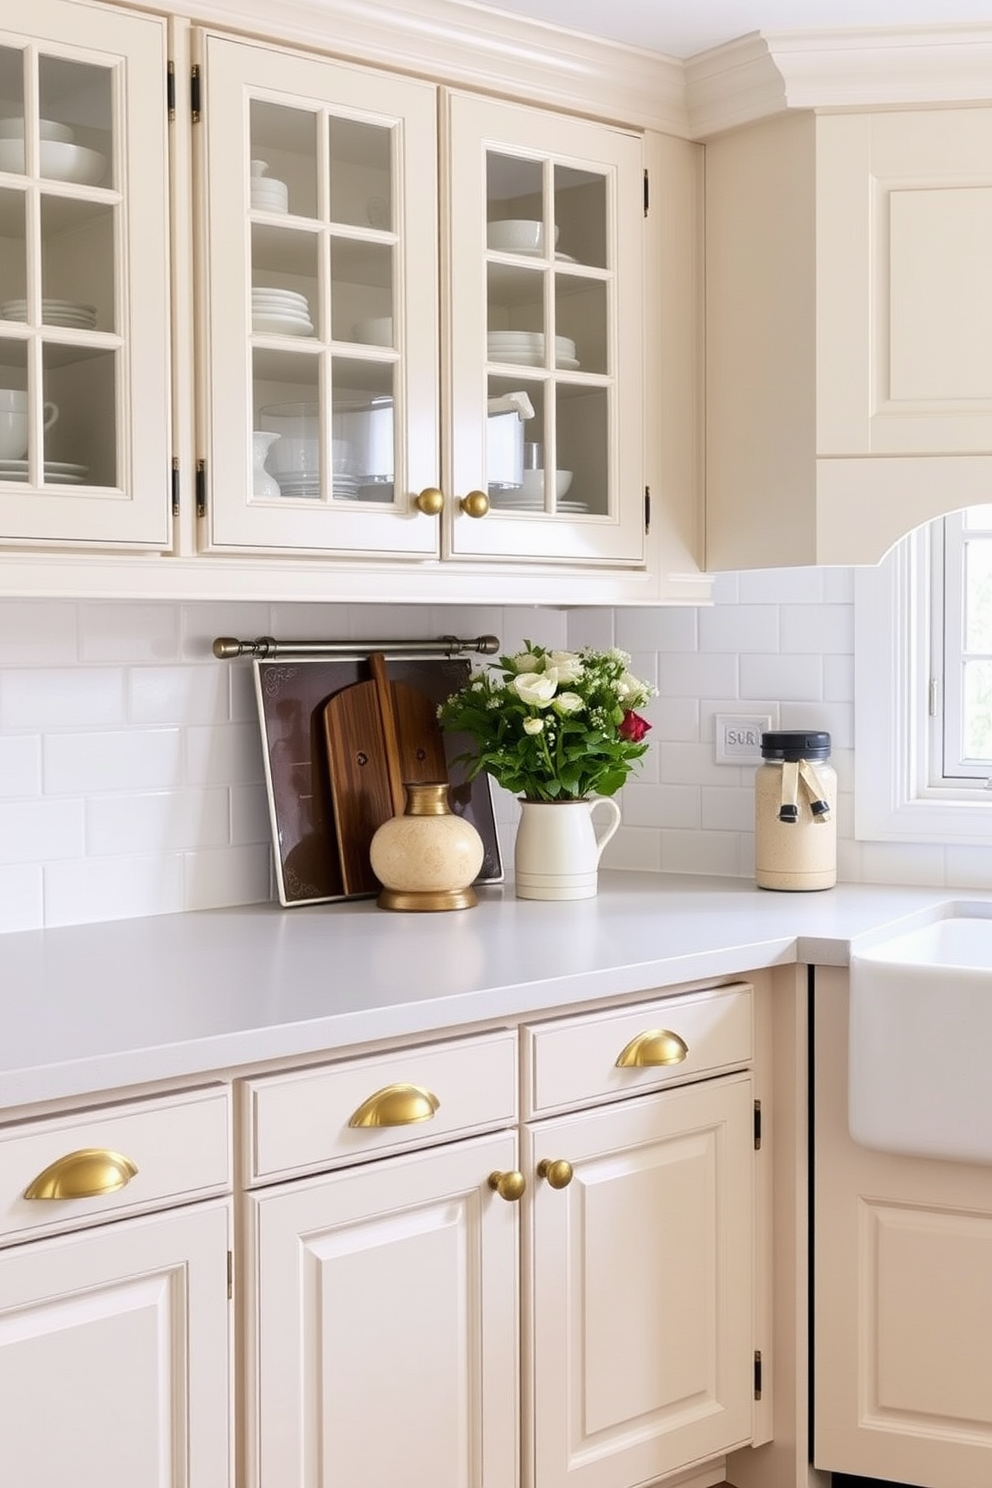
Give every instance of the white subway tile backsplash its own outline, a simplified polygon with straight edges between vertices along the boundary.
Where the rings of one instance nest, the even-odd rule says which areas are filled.
[[[223,636],[243,640],[252,640],[260,636],[273,635],[272,607],[262,603],[192,603],[181,606],[180,616],[181,657],[187,660],[210,660],[214,665],[225,666],[229,663],[214,661],[212,650],[213,640]],[[290,639],[307,638],[296,635]]]
[[[743,700],[758,699],[776,695],[781,701],[805,701],[822,697],[823,677],[822,656],[818,655],[743,655],[739,661],[739,697]]]
[[[821,656],[853,653],[853,609],[850,604],[785,604],[781,610],[781,625],[780,648],[783,653],[816,653]]]
[[[661,697],[693,697],[736,696],[738,692],[738,657],[724,653],[705,654],[693,653],[684,655],[671,653],[659,656],[657,685]]]
[[[600,608],[588,608],[569,611],[567,619],[567,639],[569,648],[578,649],[585,647],[601,650],[609,649],[615,645],[615,610]]]
[[[0,866],[0,934],[44,928],[43,869],[40,864],[30,865],[19,863],[13,866]]]
[[[47,668],[73,665],[78,658],[77,604],[58,601],[22,600],[0,600],[0,668],[9,666],[24,667],[39,665]]]
[[[216,724],[228,722],[230,710],[229,677],[219,664],[216,668],[187,666],[135,667],[128,671],[129,718],[132,723],[144,725]]]
[[[86,794],[111,791],[131,792],[178,787],[182,782],[182,731],[176,728],[49,734],[44,741],[43,776],[45,793],[51,795]]]
[[[992,888],[992,846],[976,845],[972,846],[948,846],[945,851],[946,884],[963,888],[986,889]]]
[[[700,652],[763,653],[777,651],[779,644],[779,622],[780,610],[778,606],[753,604],[700,610],[698,617],[698,643]]]
[[[945,881],[944,847],[940,845],[893,843],[861,843],[861,877],[866,882],[876,883],[924,885],[941,884]]]
[[[85,850],[84,805],[81,800],[59,801],[42,799],[30,801],[0,803],[0,864],[44,863],[67,858],[81,858]]]
[[[45,668],[34,665],[31,669],[13,668],[0,671],[0,729],[109,727],[125,723],[125,672],[118,668]]]
[[[180,912],[184,908],[181,854],[158,854],[153,856],[126,856],[107,858],[89,858],[68,863],[49,863],[45,870],[45,921],[48,927]],[[140,983],[141,969],[135,966],[136,993]]]
[[[272,894],[272,859],[268,847],[254,844],[223,849],[205,850],[186,854],[184,861],[185,884],[184,907],[187,911],[217,908],[233,904],[266,902]]]
[[[604,868],[657,872],[661,871],[661,840],[659,832],[622,824],[617,833],[605,849],[601,861]]]
[[[740,855],[738,835],[732,832],[694,832],[665,830],[661,835],[661,869],[666,872],[718,876],[738,876],[740,872]]]
[[[86,833],[87,851],[96,856],[128,854],[171,853],[200,846],[225,846],[231,841],[231,805],[228,790],[218,789],[210,791],[184,790],[123,793],[111,796],[92,795],[87,802]]]
[[[738,589],[737,603],[744,605],[757,603],[762,604],[818,603],[823,597],[823,570],[812,568],[744,570],[737,575]]]
[[[236,783],[241,784],[260,783],[265,779],[260,734],[257,726],[243,723],[209,727],[193,727],[185,729],[186,784],[203,787]]]
[[[697,624],[698,612],[694,607],[652,608],[622,608],[615,611],[615,644],[629,652],[653,650],[660,653],[675,652],[694,652],[697,645]]]
[[[854,702],[854,654],[839,655],[831,654],[823,656],[823,696],[826,701],[835,702]]]
[[[745,786],[707,788],[702,793],[702,805],[701,826],[704,831],[721,831],[754,832],[755,816],[753,782]]]
[[[660,777],[663,784],[678,785],[699,785],[723,788],[740,783],[740,767],[716,763],[712,745],[707,742],[695,743],[662,742],[660,746]]]
[[[271,843],[272,839],[267,791],[263,786],[235,785],[230,788],[230,840],[233,845],[245,845],[261,843]]]
[[[126,626],[121,625],[120,605],[116,603],[92,603],[79,608],[79,655],[84,662],[114,663],[145,662],[163,665],[178,659],[180,651],[180,617],[176,605],[163,603],[144,605],[131,602],[128,606],[128,622]]]
[[[0,799],[35,797],[41,793],[41,743],[39,735],[0,735]]]
[[[697,831],[701,825],[701,788],[681,785],[655,785],[628,783],[623,789],[622,808],[624,826],[634,827],[675,828]]]

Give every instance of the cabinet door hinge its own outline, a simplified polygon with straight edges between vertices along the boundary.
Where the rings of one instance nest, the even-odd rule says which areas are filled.
[[[233,1288],[234,1264],[233,1251],[228,1250],[227,1255],[227,1294],[229,1300],[233,1298]]]
[[[649,215],[650,205],[650,191],[649,172],[646,167],[643,174],[643,211],[645,219]]]
[[[175,80],[175,69],[174,62],[170,59],[167,64],[167,80],[166,85],[167,113],[169,122],[173,122],[175,118],[176,99]]]
[[[762,1141],[762,1117],[761,1104],[760,1100],[754,1100],[753,1107],[753,1144],[755,1150],[760,1150]]]
[[[190,97],[191,119],[194,124],[199,123],[201,118],[201,72],[199,64],[194,64],[191,69],[190,90]]]
[[[196,467],[195,488],[197,518],[203,518],[206,514],[206,489],[205,460],[197,460]]]
[[[174,517],[178,517],[180,509],[180,490],[179,461],[178,457],[172,457],[170,477],[172,513]]]
[[[754,1400],[760,1401],[762,1397],[762,1355],[760,1350],[754,1350]]]
[[[644,529],[646,535],[650,531],[651,510],[651,495],[649,486],[645,486],[644,495]]]

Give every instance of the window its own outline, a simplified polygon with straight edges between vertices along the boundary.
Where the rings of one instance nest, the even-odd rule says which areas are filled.
[[[919,528],[898,543],[878,567],[855,570],[855,834],[861,840],[961,843],[992,842],[992,631],[992,506],[978,506]]]

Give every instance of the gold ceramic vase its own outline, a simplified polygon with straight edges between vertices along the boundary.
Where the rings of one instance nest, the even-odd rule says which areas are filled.
[[[451,812],[446,782],[406,784],[407,802],[405,812],[386,821],[376,830],[369,847],[372,870],[383,886],[377,901],[381,908],[409,911],[432,911],[461,909],[474,906],[478,901],[471,886],[481,868],[485,851],[481,836],[471,823]]]

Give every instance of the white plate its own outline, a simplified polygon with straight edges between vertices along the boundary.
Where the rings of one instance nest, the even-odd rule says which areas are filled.
[[[259,315],[254,315],[252,323],[253,332],[257,334],[267,334],[297,336],[313,336],[315,327],[309,322],[297,321],[282,317]]]
[[[44,463],[44,472],[46,480],[67,484],[84,484],[89,472],[88,466],[49,461]],[[15,460],[0,460],[0,480],[26,480],[28,476],[28,463],[27,459]]]
[[[261,297],[284,300],[288,302],[303,303],[308,303],[306,295],[301,292],[293,291],[277,287],[252,286],[252,297]]]
[[[499,354],[492,350],[489,357],[490,362],[505,364],[511,364],[530,367],[542,367],[546,364],[543,354],[522,351],[512,355],[505,353]],[[556,368],[560,370],[578,370],[581,364],[577,359],[559,356],[556,360]]]

